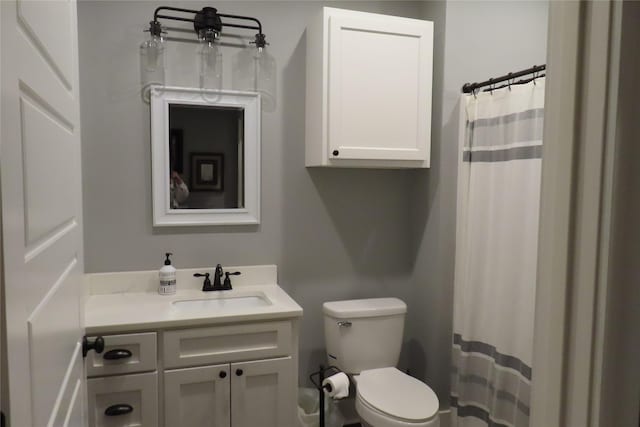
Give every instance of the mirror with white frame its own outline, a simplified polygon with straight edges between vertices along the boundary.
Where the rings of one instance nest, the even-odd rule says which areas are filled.
[[[230,91],[213,91],[189,88],[154,86],[150,90],[152,158],[153,226],[185,226],[258,224],[260,217],[260,98],[257,93]]]

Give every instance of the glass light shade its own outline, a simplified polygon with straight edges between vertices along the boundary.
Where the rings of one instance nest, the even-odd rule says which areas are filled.
[[[199,59],[200,87],[203,89],[207,89],[220,90],[222,87],[222,55],[218,46],[211,40],[204,40],[201,44],[198,54]]]
[[[153,84],[165,85],[165,43],[161,36],[152,34],[149,39],[143,42],[140,47],[141,82],[143,91],[143,97],[148,101],[149,86]]]
[[[260,92],[262,100],[262,107],[264,111],[271,112],[276,110],[276,98],[277,83],[276,76],[276,62],[273,56],[271,56],[265,47],[255,47],[251,46],[243,49],[235,55],[233,63],[233,78],[232,85],[234,89],[239,90]]]

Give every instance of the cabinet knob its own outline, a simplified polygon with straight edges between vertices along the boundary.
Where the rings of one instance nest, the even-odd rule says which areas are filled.
[[[242,376],[243,374],[243,370],[241,369],[237,369],[236,371],[236,375],[238,376]]]
[[[225,371],[221,371],[219,374],[219,377],[223,379],[227,376],[227,373]]]
[[[103,352],[105,346],[103,337],[101,336],[96,337],[93,341],[89,341],[89,339],[84,335],[82,343],[82,349],[83,357],[86,357],[88,352],[92,350],[99,354]]]
[[[337,150],[333,150],[332,154],[334,155],[332,156],[337,156],[339,155],[339,151]]]

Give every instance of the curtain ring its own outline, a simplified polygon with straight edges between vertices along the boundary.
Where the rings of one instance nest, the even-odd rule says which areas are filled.
[[[473,88],[472,93],[474,97],[474,99],[477,99],[477,93],[478,89],[474,89]]]
[[[509,91],[513,90],[512,89],[511,87],[512,85],[512,77],[511,79],[512,73],[510,73],[512,72],[508,73],[508,78],[507,83]]]
[[[491,77],[489,80],[489,90],[491,95],[493,95],[493,91],[494,89],[493,84],[493,80]]]

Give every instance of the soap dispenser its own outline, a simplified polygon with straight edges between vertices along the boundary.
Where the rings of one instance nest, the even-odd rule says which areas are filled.
[[[176,270],[171,264],[170,255],[171,257],[172,253],[165,253],[166,258],[164,262],[164,266],[159,270],[159,282],[158,293],[162,295],[170,295],[176,293]]]

